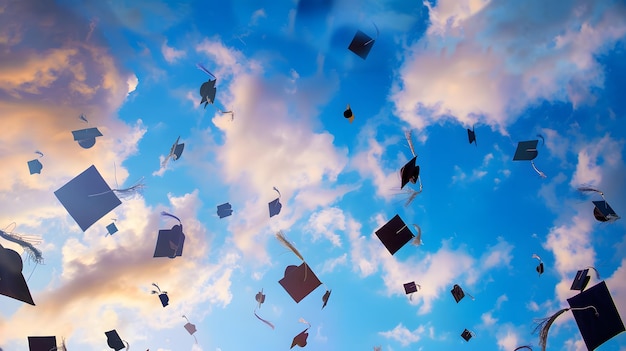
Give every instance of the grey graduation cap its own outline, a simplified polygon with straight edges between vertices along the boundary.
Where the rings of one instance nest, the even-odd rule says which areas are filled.
[[[227,203],[222,204],[217,206],[217,215],[218,215],[220,219],[230,216],[233,212],[231,204],[227,202]]]
[[[53,193],[57,198],[84,232],[92,225],[121,204],[121,202],[115,193],[108,185],[96,168],[92,165],[69,182]]]
[[[533,160],[537,157],[538,153],[537,148],[538,140],[532,140],[526,141],[519,142],[515,153],[513,159],[515,161],[528,161]]]
[[[117,227],[116,227],[115,223],[110,223],[110,224],[106,226],[107,231],[109,235],[112,235],[119,231]]]
[[[375,232],[377,236],[390,253],[392,256],[401,248],[411,240],[414,236],[414,235],[397,213],[392,219]]]
[[[94,127],[95,128],[89,128],[72,131],[73,136],[75,141],[77,141],[80,146],[85,149],[88,149],[94,146],[96,142],[96,137],[104,136],[98,129]]]
[[[29,351],[46,351],[57,350],[56,336],[28,336]]]

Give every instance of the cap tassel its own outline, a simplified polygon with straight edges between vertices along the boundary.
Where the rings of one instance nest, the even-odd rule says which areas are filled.
[[[86,115],[82,114],[79,116],[79,120],[80,119],[88,124],[89,122],[85,116]]]
[[[41,240],[36,238],[29,239],[23,236],[2,230],[0,230],[0,237],[17,244],[21,246],[25,251],[30,259],[37,264],[43,263],[43,259],[42,252],[33,245],[41,242]]]
[[[182,223],[180,219],[176,216],[172,214],[165,211],[162,211],[161,214],[163,216],[167,216],[175,219],[180,223],[178,224],[182,225]]]
[[[595,188],[588,186],[581,186],[577,188],[578,191],[582,193],[594,192],[599,193],[603,200],[606,202],[606,200],[603,192]]]
[[[532,347],[529,345],[522,345],[524,346],[520,346],[514,349],[513,351],[517,351],[526,348],[524,349],[528,349],[528,350],[532,351]]]
[[[275,326],[270,322],[260,317],[256,312],[257,309],[255,307],[254,313],[255,317],[270,327],[274,330],[275,328]]]
[[[415,154],[414,146],[412,140],[412,134],[411,130],[407,130],[409,131],[405,131],[405,137],[408,143],[408,145],[410,149],[413,156],[413,157],[417,157],[416,152]]]
[[[376,30],[376,37],[373,39],[371,39],[363,44],[363,46],[366,46],[378,39],[379,35],[379,30],[375,23],[373,22],[372,22]]]
[[[198,63],[196,65],[197,68],[206,73],[214,79],[216,79],[215,75],[214,75],[207,69],[202,65],[202,64]]]
[[[590,305],[585,307],[575,308],[565,308],[560,310],[550,317],[537,320],[537,324],[533,332],[533,333],[537,333],[539,330],[539,344],[542,348],[542,351],[546,351],[548,333],[550,327],[559,316],[565,312],[572,310],[572,311],[579,310],[583,310],[591,308],[594,309],[596,317],[600,316],[598,312],[594,306]]]
[[[311,327],[311,324],[303,318],[301,316],[298,321],[299,322],[305,324],[307,324],[308,325],[307,330]]]
[[[421,246],[423,243],[421,239],[422,232],[420,227],[416,224],[413,224],[414,228],[416,229],[418,234],[417,235],[413,240],[412,243],[415,246]]]
[[[305,261],[303,257],[300,252],[296,249],[294,245],[289,242],[284,235],[285,234],[281,231],[280,231],[276,233],[276,236],[280,243],[284,246],[290,250],[299,258],[304,262]]]
[[[39,155],[41,156],[39,157],[43,157],[44,155],[41,151],[37,150],[34,152]]]
[[[545,174],[536,167],[534,162],[535,161],[531,160],[531,164],[533,168],[536,172],[541,178],[545,179],[548,177]]]
[[[596,279],[600,280],[601,279],[600,275],[598,271],[595,267],[591,266],[587,266],[586,268],[591,269],[595,272],[596,276]]]

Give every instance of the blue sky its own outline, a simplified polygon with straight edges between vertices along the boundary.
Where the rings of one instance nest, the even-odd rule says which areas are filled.
[[[104,332],[115,328],[134,350],[284,350],[310,322],[307,350],[417,350],[454,349],[511,350],[524,344],[539,348],[533,322],[568,306],[570,284],[577,270],[593,265],[601,274],[589,286],[605,280],[621,315],[626,314],[626,221],[596,222],[591,201],[600,199],[598,194],[582,195],[575,190],[583,184],[599,188],[618,215],[626,213],[625,150],[626,7],[622,1],[553,1],[443,0],[436,2],[402,1],[229,1],[193,2],[122,1],[94,2],[70,0],[43,3],[30,1],[0,1],[0,126],[4,128],[0,151],[5,167],[0,176],[0,228],[39,239],[45,263],[37,266],[22,254],[26,276],[36,307],[0,295],[0,347],[5,351],[26,350],[28,336],[54,335],[72,350],[107,350]],[[54,195],[55,191],[93,164],[111,187],[123,188],[143,179],[144,188],[83,233]],[[297,305],[279,284],[286,266],[302,263],[274,238],[279,230],[297,247],[323,284]],[[423,246],[406,245],[392,257],[373,233],[396,214],[421,228]],[[177,221],[160,215],[163,210],[180,217],[186,237],[183,255],[174,259],[152,258],[158,230],[171,228]],[[411,130],[424,191],[406,208],[398,170],[412,157],[403,134]],[[552,350],[586,350],[570,311],[559,318],[549,331],[548,347]],[[547,177],[542,179],[528,162],[512,161],[518,141],[537,139],[542,135],[535,164]],[[81,113],[104,134],[91,149],[82,149],[72,138],[71,131],[85,127]],[[366,61],[346,49],[358,29],[373,37],[380,32]],[[196,67],[199,62],[217,77],[216,103],[203,109],[198,87],[210,77]],[[181,158],[160,167],[177,137],[186,145]],[[276,326],[273,330],[254,317],[255,294],[263,288],[267,300],[256,313]],[[267,203],[276,198],[275,186],[281,192],[282,213],[269,219]],[[601,346],[599,350],[626,350],[626,336],[621,334]],[[153,281],[169,294],[170,304],[164,309],[151,291]],[[41,174],[30,175],[26,162],[37,157],[36,150],[43,152]],[[455,303],[450,291],[455,283],[476,298]],[[219,220],[216,205],[231,202],[234,214]],[[185,331],[183,314],[197,327],[197,342]],[[412,280],[422,288],[409,299],[402,286]],[[468,145],[466,128],[475,128],[478,145]],[[542,257],[546,272],[539,277],[533,253]],[[107,237],[105,227],[115,218],[119,232]],[[356,116],[352,124],[342,116],[348,103]],[[324,288],[333,289],[328,305],[321,311]],[[476,335],[467,343],[459,336],[466,327]],[[0,238],[0,244],[21,253],[21,247]],[[218,112],[232,109],[235,118]]]

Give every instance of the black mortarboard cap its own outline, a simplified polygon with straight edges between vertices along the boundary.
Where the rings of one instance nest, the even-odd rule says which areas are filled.
[[[612,220],[615,220],[620,218],[616,213],[606,201],[602,200],[603,201],[593,201],[594,207],[595,205],[594,212],[594,216],[598,221],[605,222]]]
[[[283,278],[279,282],[280,284],[296,303],[298,303],[318,287],[322,284],[319,279],[307,264],[303,262],[300,266],[290,265],[286,267]]]
[[[536,268],[536,270],[540,275],[544,273],[544,265],[542,261]]]
[[[416,165],[416,158],[418,157],[414,157],[402,167],[400,171],[401,175],[401,189],[409,182],[415,184],[419,175],[420,169],[419,165]]]
[[[461,287],[457,284],[456,283],[451,291],[451,292],[456,302],[457,303],[465,297],[465,294]]]
[[[153,257],[165,257],[174,258],[178,256],[182,256],[185,237],[183,230],[182,224],[178,224],[169,229],[165,229],[159,230],[157,241]]]
[[[54,193],[61,203],[83,231],[85,231],[92,225],[108,213],[121,204],[120,200],[107,184],[96,168],[92,165],[87,169],[55,192]]]
[[[212,104],[214,103],[216,94],[216,79],[212,80],[209,80],[201,85],[200,90],[200,94],[202,98],[201,102],[200,104],[204,103],[206,109],[206,107],[209,103]]]
[[[332,290],[327,290],[324,294],[322,298],[323,304],[322,309],[326,306],[331,295]]]
[[[166,293],[162,293],[158,295],[158,296],[161,302],[163,307],[164,307],[168,306],[169,302],[169,298],[167,294]]]
[[[474,130],[470,130],[468,127],[467,131],[468,135],[468,140],[470,144],[476,142],[476,138]]]
[[[179,143],[181,144],[176,143],[174,146],[173,153],[172,151],[173,156],[171,157],[175,160],[178,160],[181,156],[184,149],[185,144],[183,143]]]
[[[469,341],[472,337],[472,332],[467,329],[464,329],[464,330],[461,335],[461,336],[465,341]]]
[[[369,54],[374,44],[375,40],[363,32],[358,30],[355,35],[348,48],[354,53],[358,56],[365,60]]]
[[[417,287],[415,282],[408,282],[410,283],[406,283],[403,285],[406,294],[410,294],[415,292],[417,291]]]
[[[282,205],[279,200],[281,199],[277,198],[276,199],[268,203],[269,210],[269,214],[270,218],[274,216],[279,214],[282,208]]]
[[[594,350],[604,343],[625,330],[624,325],[605,282],[603,281],[598,284],[579,294],[567,299],[583,339],[588,350]],[[595,309],[591,308],[584,308],[592,305]]]
[[[352,123],[354,119],[354,116],[349,104],[348,104],[345,111],[343,113],[344,118],[348,119],[350,123]]]
[[[377,236],[392,255],[393,255],[414,237],[414,235],[397,213],[392,219],[375,232]]]
[[[294,338],[291,345],[290,349],[297,345],[298,346],[303,347],[307,345],[307,341],[308,335],[307,330],[308,332],[308,327],[296,336]]]
[[[43,167],[42,163],[37,159],[35,159],[27,162],[30,174],[31,175],[37,173],[35,174],[40,174]]]
[[[116,223],[110,223],[110,224],[106,226],[107,231],[109,235],[111,235],[115,234],[118,230],[118,229],[115,224]]]
[[[513,159],[515,161],[528,161],[532,160],[536,158],[538,154],[537,148],[538,140],[531,140],[527,141],[519,142],[515,153]]]
[[[56,350],[57,345],[55,336],[29,336],[28,339],[29,347],[29,351],[45,351]]]
[[[105,334],[107,338],[107,343],[110,348],[115,350],[116,351],[123,350],[121,349],[127,348],[126,347],[123,342],[116,330],[115,329],[110,331],[105,332]]]
[[[29,304],[35,305],[26,282],[22,273],[23,263],[20,255],[16,251],[0,246],[0,294]]]
[[[103,135],[97,128],[88,128],[84,129],[78,130],[72,132],[75,142],[76,140],[80,146],[85,149],[88,149],[94,146],[96,142],[96,137],[99,137]]]
[[[570,288],[570,290],[577,290],[581,291],[585,289],[590,280],[590,276],[588,275],[589,269],[585,269],[583,270],[578,270],[578,271],[574,279]]]
[[[227,202],[227,203],[222,204],[217,206],[217,214],[221,220],[222,217],[223,218],[230,216],[232,213],[233,212],[231,204]]]

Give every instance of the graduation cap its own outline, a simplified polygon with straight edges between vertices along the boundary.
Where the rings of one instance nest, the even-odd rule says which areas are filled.
[[[297,303],[298,303],[322,284],[315,274],[304,261],[300,266],[290,265],[286,267],[283,278],[278,282],[292,298]]]
[[[414,281],[412,282],[411,282],[403,284],[406,295],[414,293],[418,291],[418,286]]]
[[[174,160],[174,161],[178,160],[181,156],[184,149],[184,143],[179,143],[180,137],[181,136],[179,136],[172,146],[169,153],[166,157],[161,164],[162,168],[166,166],[170,158]]]
[[[589,282],[591,277],[588,275],[589,271],[589,269],[593,269],[596,273],[597,278],[599,279],[599,275],[597,271],[594,267],[586,267],[588,268],[582,270],[578,270],[576,275],[571,285],[570,290],[576,290],[583,291],[586,287]]]
[[[85,231],[92,225],[104,216],[121,204],[121,200],[117,197],[116,192],[121,191],[131,191],[132,188],[120,190],[110,188],[96,168],[92,165],[80,174],[56,191],[54,193],[61,203],[83,231]]]
[[[57,349],[56,336],[28,336],[29,351],[49,351]]]
[[[530,161],[533,168],[542,178],[546,178],[546,175],[536,167],[533,160],[537,157],[538,153],[537,148],[538,140],[531,140],[519,142],[512,161]]]
[[[116,351],[129,348],[129,346],[128,342],[122,340],[116,330],[115,329],[110,331],[105,332],[105,334],[107,338],[107,343],[110,348],[115,350]],[[126,343],[126,345],[123,344]]]
[[[329,299],[332,292],[332,290],[326,290],[326,291],[322,297],[323,304],[322,306],[322,310],[327,304]]]
[[[174,258],[178,256],[182,256],[183,249],[185,238],[182,223],[178,217],[163,211],[160,215],[171,217],[178,220],[179,224],[175,225],[170,229],[163,229],[159,230],[155,249],[153,257],[165,257]]]
[[[390,253],[392,256],[415,236],[414,235],[397,213],[392,219],[375,232],[377,236]]]
[[[451,291],[451,292],[456,302],[457,303],[458,303],[464,298],[466,294],[461,287],[457,284],[456,283]],[[474,297],[467,293],[468,297],[469,295],[471,299],[474,300]]]
[[[222,204],[217,206],[217,215],[218,215],[220,219],[230,216],[233,212],[231,204],[227,202],[227,203]]]
[[[280,200],[281,195],[279,191],[276,187],[272,187],[278,194],[278,198],[268,203],[269,210],[269,214],[270,218],[274,216],[279,214],[282,208],[282,205],[279,200]]]
[[[476,147],[477,145],[476,136],[474,131],[474,127],[470,130],[468,127],[467,131],[469,144],[475,143]]]
[[[96,137],[104,136],[98,129],[94,127],[95,128],[89,128],[78,130],[72,131],[73,136],[75,141],[77,141],[80,146],[85,149],[88,149],[94,146],[96,142]]]
[[[0,244],[0,294],[29,304],[34,306],[35,304],[30,293],[28,286],[22,273],[23,263],[20,255],[15,251],[4,247]]]
[[[164,307],[168,306],[169,300],[169,298],[166,291],[162,291],[159,286],[155,283],[153,283],[151,284],[157,288],[157,290],[152,290],[151,293],[154,294],[158,294],[158,296],[160,300],[163,307]]]
[[[354,116],[349,104],[348,103],[346,109],[343,113],[344,118],[348,119],[350,123],[352,123],[354,119]]]
[[[303,323],[308,324],[308,327],[300,333],[293,338],[292,343],[290,349],[291,349],[295,346],[305,347],[307,344],[308,333],[307,332],[311,325],[306,321],[302,318],[300,318],[299,322]]]
[[[29,169],[30,175],[36,174],[40,174],[43,167],[42,163],[37,159],[35,159],[27,162],[28,167]],[[34,152],[41,156],[42,157],[44,156],[42,152],[40,151],[38,151]]]
[[[376,31],[376,38],[372,38],[363,32],[358,29],[348,48],[351,51],[358,56],[365,60],[369,54],[373,46],[375,41],[378,37],[379,31],[376,25],[374,24]]]
[[[411,189],[409,191],[410,195],[408,200],[406,201],[405,206],[408,206],[414,199],[417,195],[421,193],[423,189],[420,176],[420,169],[419,165],[416,165],[417,154],[415,152],[410,130],[405,132],[405,137],[413,157],[413,158],[402,167],[400,171],[401,179],[401,190],[410,182],[416,184],[419,180],[419,190],[415,190]]]
[[[533,254],[532,257],[533,258],[537,259],[539,261],[539,265],[536,267],[536,271],[538,272],[540,276],[544,273],[544,265],[541,259],[537,254]]]
[[[114,222],[113,222],[106,226],[106,227],[108,234],[108,235],[112,235],[119,231],[118,230],[118,229]]]
[[[595,205],[594,212],[594,216],[597,220],[601,222],[614,221],[620,218],[607,202],[603,200],[604,201],[593,201],[594,207]]]
[[[200,64],[196,64],[196,67],[210,76],[209,80],[201,85],[200,90],[200,95],[202,99],[200,103],[202,106],[203,102],[205,104],[204,108],[206,109],[206,107],[209,103],[212,104],[214,103],[216,94],[216,78],[210,71]]]
[[[461,337],[467,342],[472,338],[473,334],[472,332],[467,329],[463,329],[465,330],[461,333]]]
[[[188,332],[189,334],[193,336],[196,343],[197,343],[197,340],[194,334],[197,330],[195,325],[189,322],[189,321],[185,315],[181,316],[187,320],[187,322],[184,326],[184,327]]]
[[[255,307],[253,314],[254,312],[255,317],[273,329],[276,327],[270,322],[264,319],[257,314],[257,309],[260,309],[261,305],[265,302],[265,294],[263,294],[263,290],[262,290],[255,295],[255,299],[259,306]]]

